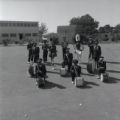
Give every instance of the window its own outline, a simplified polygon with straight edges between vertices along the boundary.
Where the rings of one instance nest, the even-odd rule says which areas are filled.
[[[16,34],[15,33],[11,33],[10,36],[11,37],[16,37]]]
[[[32,36],[37,36],[39,34],[36,33],[32,33]]]
[[[9,37],[9,34],[5,33],[4,34],[3,32],[2,37]]]
[[[26,23],[26,27],[30,26],[29,25],[29,23]]]
[[[17,23],[17,26],[20,26],[20,23]]]
[[[12,26],[12,23],[9,23],[9,26]]]
[[[37,27],[37,23],[34,23],[34,26]]]
[[[7,23],[0,23],[0,26],[7,26]]]
[[[25,28],[27,25],[27,23],[24,23]]]
[[[25,36],[29,37],[30,35],[31,37],[31,33],[26,33]]]
[[[20,28],[22,26],[24,25],[21,23],[19,23]]]

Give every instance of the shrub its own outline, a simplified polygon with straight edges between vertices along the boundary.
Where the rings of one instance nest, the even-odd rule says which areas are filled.
[[[2,43],[4,46],[8,46],[9,42],[9,40],[8,39],[4,39],[3,38]]]

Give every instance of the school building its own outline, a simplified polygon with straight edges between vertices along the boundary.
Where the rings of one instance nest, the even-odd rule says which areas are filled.
[[[76,34],[76,26],[72,25],[68,26],[59,26],[57,27],[57,31],[59,43],[60,43],[64,40],[68,42],[69,43],[73,43],[73,40]]]
[[[0,21],[0,42],[3,40],[7,39],[11,41],[15,41],[30,40],[39,41],[39,26],[38,22],[30,21]]]

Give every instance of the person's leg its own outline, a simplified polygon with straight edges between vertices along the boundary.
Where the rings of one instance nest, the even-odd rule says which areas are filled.
[[[72,82],[74,85],[75,81],[75,75],[74,74],[70,75],[72,76]]]
[[[64,61],[64,48],[62,48],[63,59]]]
[[[51,65],[55,64],[54,63],[54,58],[52,54],[51,59]]]
[[[95,70],[97,70],[98,66],[98,64],[96,58],[94,59],[95,63]]]
[[[39,55],[37,55],[36,58],[36,64],[39,59]]]
[[[43,51],[43,61],[45,64],[45,55]]]
[[[34,62],[34,56],[35,55],[31,54],[30,59],[31,62]]]
[[[30,62],[30,58],[31,56],[29,51],[28,56],[28,62]]]
[[[47,53],[46,51],[45,56],[45,62],[47,62],[48,51]]]
[[[48,54],[44,53],[44,62],[48,61],[47,60],[47,55]]]
[[[97,68],[96,72],[97,71],[96,73],[97,75],[98,80],[99,78],[100,80],[101,73],[100,72],[100,68]]]
[[[68,72],[70,72],[70,69],[72,65],[71,63],[68,63]]]
[[[63,48],[62,52],[63,50],[63,59],[64,61],[64,57],[66,53],[66,48]]]

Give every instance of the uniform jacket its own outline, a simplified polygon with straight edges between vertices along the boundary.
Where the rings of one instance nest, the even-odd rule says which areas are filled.
[[[76,65],[72,65],[71,67],[71,71],[70,69],[72,75],[76,77],[79,77],[81,74],[81,66],[78,65],[74,66]]]
[[[55,45],[51,45],[49,48],[49,49],[51,53],[55,53],[56,51],[56,46]]]
[[[93,57],[95,58],[99,58],[101,55],[101,47],[99,46],[96,47],[95,45],[94,50]]]
[[[34,51],[34,55],[36,56],[40,56],[39,55],[40,50],[39,47],[35,47]]]
[[[41,74],[43,76],[47,75],[46,74],[46,66],[42,63],[40,64],[38,63],[35,68],[36,75],[37,74]]]
[[[106,70],[106,62],[104,61],[99,61],[98,64],[98,68],[104,68],[102,69]]]
[[[28,43],[27,47],[27,51],[28,50],[32,48],[32,44],[30,43]]]
[[[65,64],[72,64],[73,58],[73,54],[71,53],[67,54],[65,54],[64,59]]]
[[[48,52],[48,45],[47,44],[43,44],[42,46],[43,52]]]

